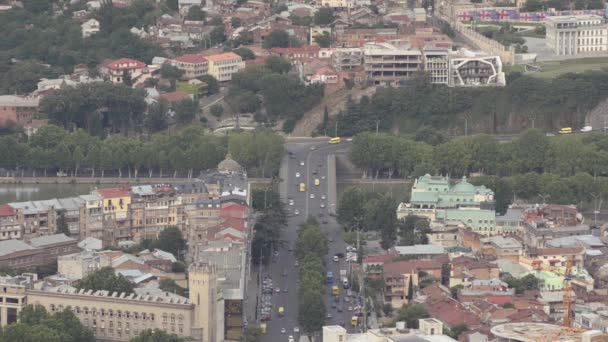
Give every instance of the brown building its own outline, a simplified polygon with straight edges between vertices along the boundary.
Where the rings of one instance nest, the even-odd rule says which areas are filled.
[[[30,122],[38,111],[39,105],[39,97],[24,97],[13,95],[0,95],[0,126],[5,125],[11,121],[22,126]]]
[[[0,206],[0,240],[15,239],[20,239],[22,236],[21,227],[18,218],[19,216],[17,211],[9,205],[5,204]]]
[[[384,299],[385,303],[390,303],[395,308],[399,308],[408,302],[408,295],[413,294],[414,290],[409,288],[418,286],[420,273],[424,272],[429,276],[437,279],[441,279],[441,274],[442,264],[434,260],[414,260],[408,261],[389,262],[384,264],[383,275],[385,285],[384,292]]]
[[[47,260],[47,253],[43,249],[34,247],[20,240],[10,240],[0,241],[0,266],[7,266],[13,268],[21,268],[42,265],[50,261],[51,260]]]

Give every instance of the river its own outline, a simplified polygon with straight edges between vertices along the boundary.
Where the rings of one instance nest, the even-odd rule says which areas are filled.
[[[0,204],[3,204],[11,202],[17,202],[39,200],[44,200],[56,198],[63,198],[77,196],[90,193],[95,187],[104,188],[113,186],[109,184],[94,185],[96,184],[0,184]]]

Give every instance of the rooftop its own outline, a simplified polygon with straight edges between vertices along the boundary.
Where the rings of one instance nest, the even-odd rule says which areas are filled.
[[[30,240],[30,244],[35,247],[42,247],[55,244],[62,243],[73,242],[77,241],[73,238],[69,237],[64,234],[53,234],[55,235],[50,235],[34,238]]]
[[[120,59],[114,60],[107,62],[104,66],[109,69],[116,70],[125,69],[142,68],[146,67],[146,64],[140,61],[128,58],[122,58]]]
[[[208,61],[213,62],[225,61],[237,59],[241,60],[241,57],[235,53],[231,52],[228,52],[224,53],[207,56],[205,57]]]
[[[492,334],[498,337],[510,339],[523,342],[537,342],[549,340],[554,342],[561,341],[582,341],[583,333],[570,329],[561,326],[543,323],[535,323],[528,322],[524,323],[510,323],[494,326],[491,330]]]
[[[207,59],[203,56],[198,54],[184,54],[186,55],[179,56],[174,58],[175,61],[186,63],[195,64],[206,63]]]
[[[444,247],[439,245],[415,245],[411,246],[394,246],[395,251],[402,255],[422,255],[437,254],[441,254],[445,253]]]
[[[506,237],[506,238],[500,235],[490,237],[486,238],[479,239],[484,243],[490,243],[495,245],[500,248],[522,248],[522,244],[518,241],[515,239],[511,237]]]
[[[27,250],[36,250],[37,248],[30,245],[20,240],[12,239],[10,240],[0,241],[0,256],[5,256],[17,252]]]
[[[0,216],[13,216],[16,212],[14,208],[7,204],[2,204],[4,205],[0,205]]]
[[[105,189],[99,189],[95,190],[97,194],[105,198],[129,197],[130,197],[130,193],[128,189],[124,188],[107,188]]]
[[[159,96],[163,99],[169,102],[178,102],[180,101],[192,99],[192,94],[185,91],[178,90],[178,91],[169,92],[163,93]]]

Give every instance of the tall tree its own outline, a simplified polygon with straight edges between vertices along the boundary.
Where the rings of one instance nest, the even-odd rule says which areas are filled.
[[[77,289],[91,290],[95,291],[100,290],[105,290],[110,292],[114,292],[130,294],[134,293],[134,285],[122,275],[116,275],[115,270],[111,267],[105,267],[91,273],[77,283]]]

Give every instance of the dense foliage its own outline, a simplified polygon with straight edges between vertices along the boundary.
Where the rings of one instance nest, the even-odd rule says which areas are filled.
[[[591,109],[608,96],[608,70],[575,74],[567,74],[547,80],[512,72],[507,78],[506,87],[488,88],[453,88],[429,85],[424,74],[419,75],[409,82],[407,87],[378,89],[372,97],[362,97],[358,102],[351,100],[347,102],[345,110],[337,116],[339,136],[349,136],[361,132],[375,130],[378,121],[380,130],[387,131],[397,125],[401,133],[414,133],[419,127],[430,126],[437,130],[447,130],[457,134],[464,134],[466,117],[469,131],[493,133],[519,131],[529,127],[535,127],[551,130],[566,126],[579,127],[584,126],[584,113]],[[331,122],[329,127],[333,127],[335,122]]]
[[[81,324],[79,320],[69,308],[50,314],[46,310],[42,305],[28,305],[19,312],[19,323],[10,324],[0,331],[0,342],[11,342],[15,341],[30,342],[37,342],[41,341],[50,342],[91,342],[95,341],[93,332]]]
[[[601,135],[547,137],[537,130],[527,130],[511,142],[499,143],[494,137],[484,134],[452,139],[436,146],[382,133],[361,133],[354,138],[350,154],[351,161],[367,174],[375,177],[382,174],[389,176],[416,177],[426,174],[448,174],[455,178],[472,173],[481,173],[487,176],[470,179],[474,184],[485,185],[494,190],[496,194],[497,210],[503,212],[515,197],[526,200],[534,200],[542,197],[554,203],[570,204],[597,203],[608,196],[608,137]]]
[[[147,177],[169,175],[194,177],[198,171],[214,169],[230,150],[234,159],[248,171],[251,177],[277,175],[283,153],[283,138],[271,132],[237,133],[224,137],[207,134],[202,127],[191,126],[175,132],[155,134],[147,137],[135,137],[131,138],[116,136],[102,140],[91,136],[81,129],[70,133],[56,126],[50,125],[42,128],[27,141],[23,141],[16,135],[0,137],[0,167],[10,170],[30,171],[35,176],[37,172],[46,175],[48,170],[62,170],[70,174],[95,176],[99,171],[102,177],[108,172],[115,176],[122,177],[124,171],[131,177],[138,177],[139,171],[145,171]]]
[[[91,290],[95,291],[102,290],[108,291],[111,293],[115,292],[120,293],[124,293],[127,295],[134,293],[134,285],[126,278],[120,274],[117,275],[112,267],[104,267],[89,274],[85,277],[77,282],[76,287],[79,289],[83,289],[86,291]]]
[[[5,33],[0,38],[0,93],[26,93],[34,90],[39,79],[45,77],[55,77],[60,74],[70,73],[75,65],[83,63],[93,68],[106,59],[113,58],[130,57],[149,63],[153,57],[163,55],[162,51],[158,46],[140,39],[128,30],[132,27],[147,27],[155,22],[162,12],[151,0],[136,0],[127,8],[114,8],[109,0],[95,15],[100,22],[101,32],[84,39],[81,32],[80,23],[72,19],[72,11],[81,9],[79,5],[69,6],[59,15],[52,14],[52,2],[46,0],[34,1],[27,1],[23,9],[16,8],[0,13],[0,30]]]
[[[283,128],[285,132],[290,132],[305,112],[311,109],[320,102],[324,93],[323,85],[312,85],[308,86],[302,83],[296,75],[288,74],[290,67],[289,62],[277,57],[267,59],[267,63],[262,66],[258,65],[250,66],[236,74],[232,78],[232,83],[226,100],[235,111],[256,113],[256,121],[273,123],[280,119],[284,120]]]
[[[325,266],[323,261],[329,250],[327,237],[320,229],[318,221],[310,216],[300,227],[298,231],[298,237],[296,241],[295,251],[296,257],[300,263],[300,285],[298,295],[299,310],[298,311],[298,320],[304,332],[310,335],[320,330],[325,323],[326,308],[323,299],[325,292]]]
[[[287,224],[287,216],[283,204],[280,200],[279,194],[272,190],[259,190],[254,193],[253,202],[253,207],[262,214],[256,221],[254,228],[254,235],[252,243],[252,262],[268,264],[273,251],[279,250],[283,245],[283,241],[281,238],[282,232]]]
[[[191,340],[187,338],[182,338],[173,333],[169,333],[163,330],[157,329],[151,330],[153,329],[147,329],[141,331],[138,336],[132,338],[129,342],[187,342]]]

